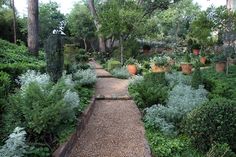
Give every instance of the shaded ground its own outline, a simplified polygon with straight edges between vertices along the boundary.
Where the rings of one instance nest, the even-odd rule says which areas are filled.
[[[85,129],[82,133],[72,153],[71,157],[150,157],[150,153],[145,137],[145,133],[140,113],[138,109],[132,100],[96,100],[95,108],[93,113]],[[122,80],[114,78],[99,78],[96,84],[96,95],[112,95],[121,96],[128,95],[127,86],[128,88],[128,80]],[[101,69],[96,69],[97,73],[100,73]],[[105,75],[107,73],[102,73]]]

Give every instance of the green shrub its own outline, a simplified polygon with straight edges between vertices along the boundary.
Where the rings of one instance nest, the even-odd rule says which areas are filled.
[[[79,63],[85,63],[89,61],[89,56],[85,54],[77,54],[75,57],[75,58],[78,64]]]
[[[83,55],[87,54],[86,53],[85,49],[79,49],[78,52],[78,54]]]
[[[219,99],[214,99],[202,106],[194,110],[190,113],[188,114],[186,118],[183,122],[183,131],[192,138],[194,145],[199,149],[205,151],[207,151],[211,146],[214,142],[223,143],[228,143],[230,147],[234,150],[236,149],[236,142],[235,144],[236,138],[236,102],[223,98],[217,98]]]
[[[10,90],[11,82],[10,77],[7,73],[3,72],[0,71],[0,116],[1,118],[1,114],[3,109],[4,104],[6,104],[6,98]],[[0,125],[1,127],[1,123]]]
[[[30,142],[42,143],[46,143],[53,147],[58,140],[59,135],[63,130],[67,129],[69,123],[75,124],[75,108],[78,108],[79,104],[79,98],[77,93],[72,90],[74,90],[70,84],[69,78],[62,79],[56,84],[54,85],[50,82],[46,81],[49,79],[44,80],[44,77],[36,76],[38,78],[32,81],[28,80],[22,82],[22,88],[14,95],[10,96],[8,105],[6,105],[6,111],[3,117],[4,125],[3,130],[5,135],[9,133],[9,130],[17,126],[21,126],[25,128],[30,138]]]
[[[134,99],[138,107],[143,109],[147,107],[149,107],[155,104],[165,104],[165,102],[168,96],[168,87],[165,85],[155,80],[156,81],[145,80],[139,81],[139,83],[134,84],[130,84],[128,89],[130,94]]]
[[[5,97],[8,93],[10,88],[11,82],[9,74],[8,74],[4,72],[1,72],[0,70],[0,99]]]
[[[3,71],[9,74],[13,80],[17,78],[20,74],[25,73],[27,70],[32,69],[30,70],[35,70],[43,72],[45,72],[45,70],[46,64],[42,62],[38,63],[34,63],[36,64],[30,63],[20,63],[4,64],[0,64],[0,71]]]
[[[5,41],[0,39],[0,46],[1,44],[0,51],[0,63],[4,63],[8,64],[19,63],[25,62],[26,63],[34,63],[40,60],[40,59],[43,60],[43,54],[41,51],[39,54],[39,59],[35,57],[30,55],[30,53],[28,53],[27,47],[25,45],[21,45],[19,46],[15,44],[9,43],[11,42]]]
[[[121,67],[121,63],[118,61],[113,60],[109,60],[108,63],[108,71],[110,71],[116,68],[120,68]]]
[[[148,73],[144,75],[144,78],[146,81],[155,82],[159,84],[163,84],[166,85],[167,83],[166,79],[165,78],[165,73]]]
[[[202,79],[201,74],[200,67],[196,67],[192,77],[191,86],[196,89],[197,89],[200,87],[198,86],[202,84]]]
[[[224,97],[228,99],[235,99],[236,101],[236,87],[235,89],[236,83],[236,78],[235,80],[236,74],[236,66],[230,66],[229,71],[229,75],[227,75],[223,73],[217,73],[213,68],[205,70],[202,73],[203,79],[203,83],[208,91],[210,91],[209,98],[211,99],[219,97]]]
[[[147,129],[146,131],[146,135],[150,145],[152,152],[154,156],[163,157],[174,157],[183,152],[187,150],[185,149],[190,146],[190,141],[188,138],[184,137],[177,137],[175,138],[166,136],[153,130]],[[183,157],[182,155],[181,157]]]
[[[38,58],[35,57],[30,55],[27,50],[27,47],[23,45],[18,46],[18,45],[10,43],[6,41],[0,39],[0,46],[1,44],[0,51],[0,70],[9,74],[12,80],[14,80],[21,74],[25,72],[30,69],[45,71],[45,67],[46,65],[44,60],[44,56],[43,52],[40,52]]]
[[[233,152],[232,151],[229,146],[228,144],[223,144],[215,143],[217,144],[213,144],[209,151],[207,152],[206,156],[209,157],[236,157],[236,154]]]
[[[78,53],[79,48],[77,47],[80,45],[76,44],[65,44],[64,47],[64,62],[67,66],[67,64],[71,64],[71,63],[75,62],[75,57]]]
[[[127,68],[123,67],[121,68],[116,68],[111,71],[111,73],[114,77],[122,79],[128,79],[130,76],[129,71],[128,73]]]

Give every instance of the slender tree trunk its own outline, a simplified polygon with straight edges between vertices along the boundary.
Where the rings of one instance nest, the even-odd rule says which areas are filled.
[[[84,46],[86,53],[87,51],[87,47],[86,38],[83,38]]]
[[[99,22],[97,13],[95,8],[94,1],[95,0],[87,0],[89,8],[90,11],[94,19],[95,20],[93,20],[96,27],[98,33],[100,31],[101,25]],[[101,33],[98,34],[99,42],[99,50],[100,52],[104,52],[106,51],[105,40]]]
[[[38,0],[28,0],[28,48],[29,52],[36,56],[38,56],[39,46],[39,39],[38,35],[39,29],[38,10]]]
[[[123,39],[122,35],[120,35],[120,55],[121,65],[123,65],[124,61],[124,52]]]
[[[16,29],[16,13],[14,0],[11,0],[11,3],[10,1],[13,13],[13,28],[14,38],[14,42],[15,44],[17,40]]]

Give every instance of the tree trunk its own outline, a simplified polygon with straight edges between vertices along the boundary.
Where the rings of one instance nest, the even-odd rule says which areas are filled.
[[[87,47],[86,38],[83,38],[84,46],[85,51],[87,52]]]
[[[120,55],[121,65],[123,65],[124,61],[124,53],[123,55],[124,51],[123,42],[123,38],[121,34],[120,37]]]
[[[93,20],[96,27],[98,33],[100,31],[101,25],[99,22],[97,13],[95,8],[94,1],[95,0],[88,0],[88,3],[89,9],[92,15],[94,20]],[[104,52],[106,51],[105,40],[101,33],[98,34],[99,42],[99,50],[100,52]]]
[[[39,46],[39,39],[38,35],[39,29],[38,12],[38,0],[28,0],[28,48],[29,52],[36,56],[38,56]]]
[[[15,45],[17,40],[16,29],[16,13],[14,0],[11,0],[11,3],[10,1],[13,13],[13,26],[14,40]]]

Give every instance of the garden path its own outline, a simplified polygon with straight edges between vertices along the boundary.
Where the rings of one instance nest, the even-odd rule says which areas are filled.
[[[145,132],[143,124],[141,120],[141,115],[137,107],[133,101],[128,99],[127,100],[123,99],[118,100],[106,99],[106,97],[121,97],[128,96],[128,80],[123,80],[110,77],[108,78],[103,76],[107,76],[107,72],[101,68],[101,66],[94,62],[93,63],[97,73],[99,73],[98,78],[96,85],[96,95],[101,95],[106,96],[104,100],[97,99],[95,103],[95,108],[93,113],[89,121],[77,142],[72,152],[71,157],[151,157],[149,148],[147,142],[145,138]]]

